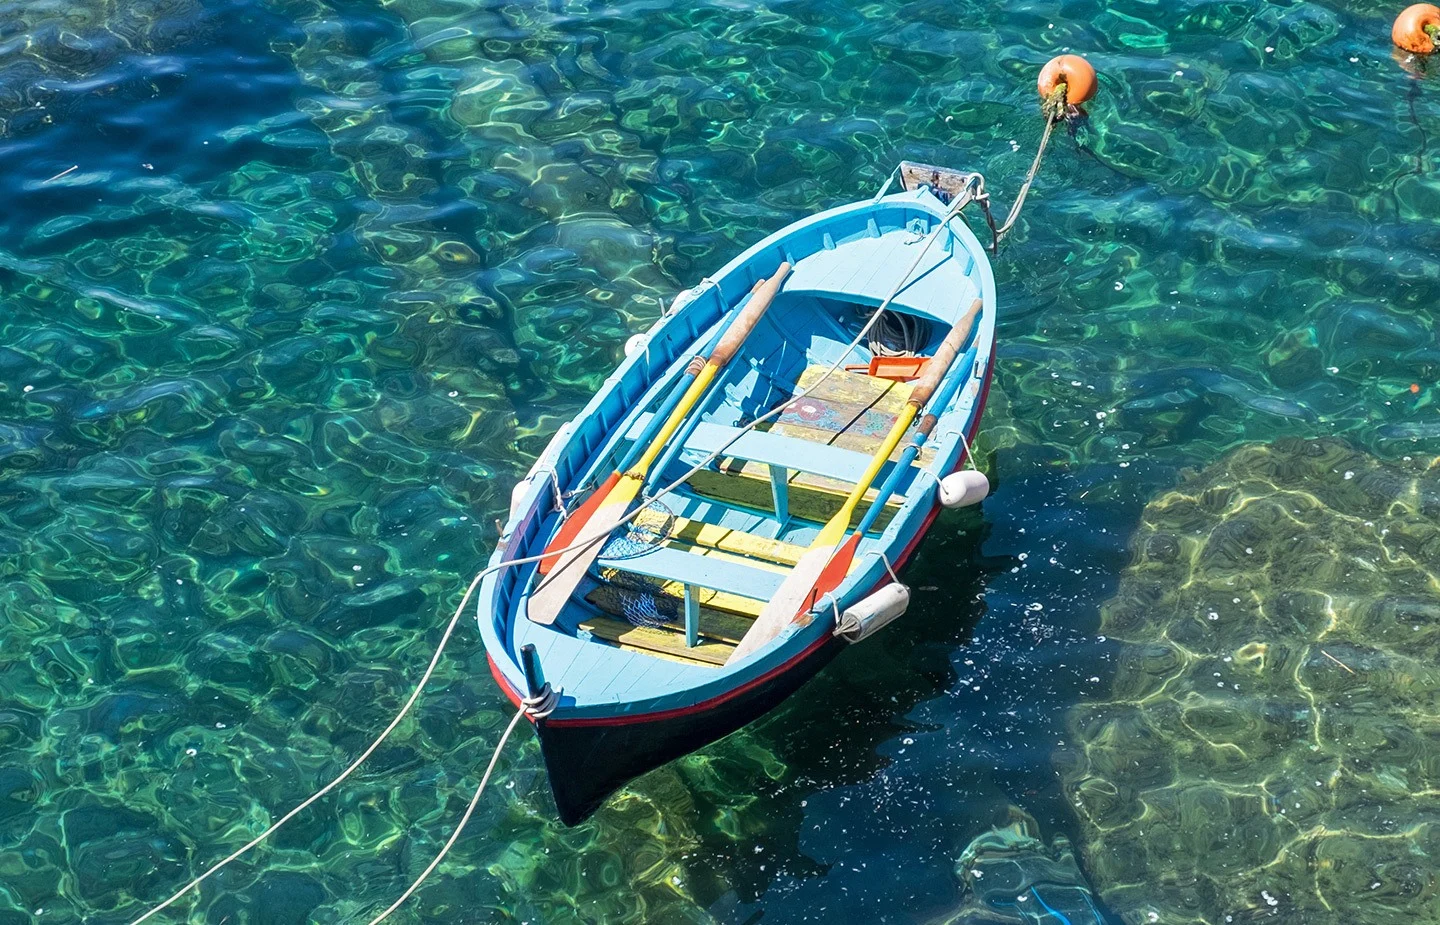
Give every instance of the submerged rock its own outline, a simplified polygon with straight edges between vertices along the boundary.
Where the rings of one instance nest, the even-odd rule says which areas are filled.
[[[1115,597],[1103,607],[1101,632],[1123,644],[1109,700],[1076,707],[1062,760],[1067,795],[1082,821],[1084,863],[1106,905],[1129,923],[1302,922],[1311,925],[1438,921],[1440,910],[1440,571],[1440,460],[1379,461],[1335,439],[1293,440],[1241,448],[1147,506]]]
[[[1012,806],[1009,824],[993,828],[974,839],[962,853],[955,870],[964,890],[961,908],[942,925],[1025,925],[1042,922],[1062,922],[1071,925],[1104,925],[1104,917],[1096,906],[1091,891],[1076,862],[1069,840],[1058,834],[1049,845],[1043,839],[1034,818]]]

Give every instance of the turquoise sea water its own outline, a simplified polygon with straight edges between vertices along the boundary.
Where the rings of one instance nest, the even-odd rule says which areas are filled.
[[[1412,79],[1390,54],[1391,4],[1060,2],[458,2],[454,0],[57,0],[0,5],[0,771],[0,922],[126,922],[228,853],[341,769],[399,709],[469,578],[488,555],[513,482],[674,294],[784,222],[873,191],[901,157],[984,170],[1002,207],[1027,167],[1041,129],[1032,81],[1051,54],[1085,52],[1104,75],[1087,124],[1055,141],[1022,222],[997,258],[1000,358],[980,455],[997,489],[981,510],[943,516],[905,576],[917,598],[907,618],[841,660],[764,722],[639,781],[583,827],[555,824],[533,736],[523,730],[452,857],[395,920],[437,922],[940,922],[962,904],[955,864],[970,841],[1023,808],[1047,837],[1066,836],[1116,921],[1440,922],[1431,826],[1440,816],[1440,725],[1423,668],[1370,661],[1354,637],[1326,656],[1388,680],[1358,695],[1317,656],[1207,707],[1198,684],[1145,686],[1177,664],[1156,640],[1222,659],[1182,631],[1209,599],[1144,590],[1155,553],[1131,537],[1218,527],[1293,580],[1282,591],[1383,603],[1396,626],[1435,619],[1434,493],[1420,474],[1440,449],[1434,307],[1440,294],[1440,84]],[[357,777],[181,904],[170,920],[271,923],[364,921],[400,893],[449,834],[508,716],[467,623],[417,714]],[[1302,529],[1278,516],[1252,523],[1221,509],[1174,524],[1175,492],[1220,485],[1263,443],[1303,436],[1341,439],[1376,498],[1310,490],[1342,472],[1308,464],[1265,475],[1267,489],[1321,499]],[[1281,831],[1283,798],[1313,791],[1334,811],[1303,810],[1309,834],[1359,832],[1334,853]],[[1302,621],[1220,640],[1295,652],[1330,630]],[[1361,698],[1338,732],[1282,719]],[[1333,563],[1325,575],[1287,566],[1279,534],[1311,537],[1304,560]],[[1274,744],[1310,736],[1334,762],[1320,772]],[[1182,726],[1216,749],[1210,760],[1144,731]],[[1189,574],[1219,582],[1257,568],[1199,559]],[[1407,540],[1361,543],[1365,508]],[[1142,761],[1183,773],[1125,778]],[[1216,792],[1255,800],[1217,810]]]

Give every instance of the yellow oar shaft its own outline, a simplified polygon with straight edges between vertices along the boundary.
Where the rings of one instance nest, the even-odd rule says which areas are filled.
[[[918,411],[918,406],[912,402],[907,402],[865,471],[845,500],[840,509],[827,523],[811,544],[811,548],[826,545],[834,546],[843,539],[855,510],[908,430]]]
[[[606,496],[602,506],[619,505],[627,506],[639,494],[649,470],[693,407],[703,395],[716,374],[717,368],[713,362],[706,362],[647,449],[631,468],[627,470]]]
[[[703,367],[690,385],[679,403],[644,453],[624,475],[643,480],[649,469],[663,451],[671,438],[685,420],[689,412],[703,395],[713,380],[719,368],[713,358],[704,363]]]

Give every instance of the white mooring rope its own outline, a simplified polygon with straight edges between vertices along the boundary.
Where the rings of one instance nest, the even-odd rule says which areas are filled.
[[[527,713],[526,709],[522,707],[514,715],[501,737],[478,787],[454,830],[439,852],[419,876],[391,905],[370,921],[369,925],[377,925],[396,910],[417,890],[440,863],[460,836],[479,802],[505,744],[522,717]]]
[[[371,921],[368,925],[377,925],[402,905],[423,883],[444,858],[458,839],[476,808],[506,743],[522,716],[529,715],[538,720],[549,716],[558,704],[559,691],[552,689],[547,681],[540,695],[533,697],[527,696],[522,698],[522,707],[517,711],[500,739],[484,774],[471,800],[459,821],[454,831],[433,860],[397,900]]]
[[[629,523],[646,508],[642,504],[603,533],[579,538],[566,548],[500,562],[482,569],[471,581],[445,629],[427,667],[403,707],[374,741],[340,774],[241,847],[129,924],[140,925],[181,898],[214,874],[260,844],[299,813],[316,802],[349,777],[388,738],[408,714],[431,679],[471,596],[484,578],[506,567],[530,564],[600,542],[614,529]],[[957,195],[920,252],[893,289],[843,351],[816,381],[792,395],[789,399],[739,429],[728,440],[654,495],[650,501],[672,493],[720,456],[749,431],[779,415],[790,406],[808,396],[838,370],[870,332],[891,302],[907,286],[909,279],[949,223],[972,199],[964,193]],[[547,685],[532,709],[531,698],[522,698],[522,706],[500,740],[484,778],[454,833],[418,880],[393,904],[370,924],[379,923],[412,894],[448,852],[469,819],[503,747],[521,716],[530,711],[538,720],[552,713],[560,696]]]

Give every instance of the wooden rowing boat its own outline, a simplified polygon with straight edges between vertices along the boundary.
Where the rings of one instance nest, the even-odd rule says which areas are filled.
[[[578,416],[561,428],[518,490],[492,564],[553,552],[566,517],[588,517],[642,448],[650,448],[638,498],[614,510],[641,513],[604,537],[542,619],[529,612],[533,595],[552,578],[533,563],[500,569],[480,585],[479,620],[493,676],[514,703],[548,685],[557,693],[550,715],[534,719],[560,817],[569,825],[582,820],[628,780],[740,728],[794,692],[855,636],[867,636],[878,607],[893,619],[895,601],[875,602],[914,550],[940,509],[940,482],[960,467],[981,419],[993,364],[995,293],[986,251],[950,206],[970,175],[906,163],[897,172],[903,189],[813,215],[763,239],[680,299],[629,354]],[[861,325],[889,300],[881,329],[906,341],[913,356],[875,357],[870,339],[847,351]],[[723,342],[740,343],[734,357],[697,386],[694,359]],[[819,588],[795,568],[818,545],[833,575]],[[658,427],[685,387],[693,406],[669,428]],[[927,413],[930,439],[916,439],[904,422]],[[679,487],[653,501],[645,500],[718,452]],[[958,346],[953,363],[925,359],[952,342]],[[800,606],[793,615],[771,599],[789,599],[798,581]],[[834,537],[846,539],[846,559],[831,557]],[[746,319],[744,337],[723,338],[741,316]],[[586,541],[574,520],[564,543]],[[912,434],[908,444],[886,439],[891,431]],[[751,632],[768,605],[768,629]],[[744,310],[763,295],[768,302],[756,312]]]

